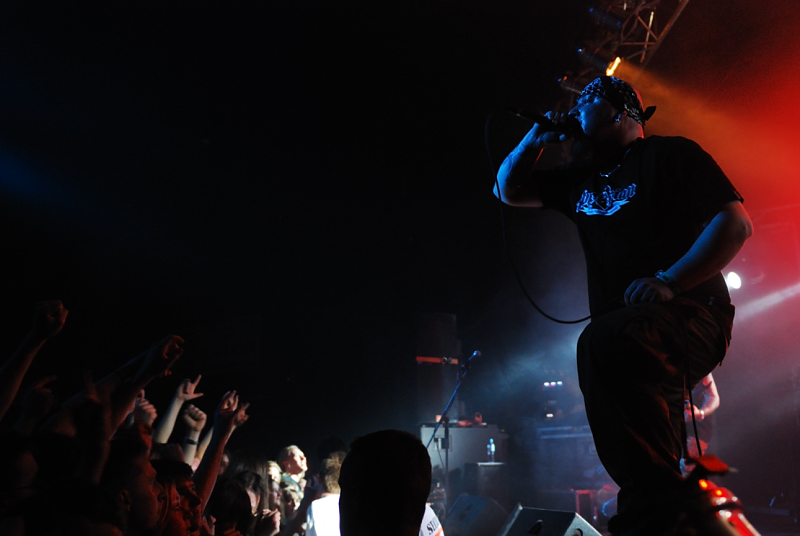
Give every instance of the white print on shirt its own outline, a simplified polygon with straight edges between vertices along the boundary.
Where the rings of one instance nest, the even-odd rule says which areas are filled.
[[[432,536],[440,532],[440,524],[438,518],[433,519],[427,523],[426,527],[428,536]]]
[[[576,206],[576,212],[582,212],[590,216],[598,215],[603,216],[609,216],[615,213],[635,195],[636,191],[636,184],[632,184],[627,187],[613,190],[607,185],[600,194],[585,190]]]
[[[438,518],[429,505],[426,505],[425,512],[419,532],[419,536],[444,536],[444,532]]]

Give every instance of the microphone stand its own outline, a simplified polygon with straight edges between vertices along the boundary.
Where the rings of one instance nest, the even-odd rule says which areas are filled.
[[[445,513],[443,518],[446,518],[450,506],[449,463],[450,437],[449,439],[449,418],[447,414],[456,397],[460,387],[469,370],[472,359],[481,355],[479,351],[475,351],[467,360],[460,365],[457,374],[457,380],[455,388],[440,417],[426,446],[426,450],[433,441],[440,426],[445,423],[443,440],[440,444],[445,450],[445,486]],[[444,519],[440,520],[444,523]]]

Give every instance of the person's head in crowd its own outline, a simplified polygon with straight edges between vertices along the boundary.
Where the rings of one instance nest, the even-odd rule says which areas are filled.
[[[126,519],[125,536],[152,535],[157,534],[161,527],[162,515],[166,508],[166,494],[156,480],[156,472],[149,460],[150,443],[137,427],[120,430],[111,442],[109,455],[100,484],[111,493],[125,514]]]
[[[282,498],[282,492],[279,484],[273,480],[269,480],[266,484],[267,496],[267,506],[269,510],[273,510],[278,509],[285,516],[285,511]]]
[[[228,478],[224,478],[217,481],[208,503],[206,513],[215,519],[215,534],[222,534],[228,530],[237,530],[244,534],[248,529],[253,518],[251,511],[251,502],[244,485]]]
[[[275,461],[270,460],[268,463],[268,474],[269,478],[278,484],[281,482],[282,470],[279,464]]]
[[[71,478],[52,486],[46,486],[35,496],[28,499],[22,509],[26,534],[48,536],[122,536],[125,523],[125,517],[118,503],[110,493],[98,485],[85,479]],[[47,505],[47,510],[43,512],[42,505]]]
[[[246,532],[251,533],[255,531],[257,521],[259,520],[263,511],[267,509],[269,500],[264,480],[257,474],[251,471],[243,471],[234,476],[228,477],[243,485],[246,491],[250,500],[251,510],[252,515],[251,522],[249,527],[245,527],[246,531],[241,527],[239,527],[240,532],[244,533]]]
[[[251,510],[254,515],[260,512],[261,507],[262,497],[266,497],[263,481],[259,475],[251,471],[244,471],[238,473],[230,478],[242,484],[247,492],[251,502]]]
[[[168,459],[160,459],[151,462],[157,473],[157,480],[164,489],[167,496],[167,507],[164,516],[164,525],[162,536],[185,536],[199,530],[202,523],[201,499],[196,492],[192,477],[193,473],[191,467],[186,463]]]
[[[294,479],[299,481],[308,469],[307,460],[303,451],[297,445],[289,445],[281,450],[278,455],[277,460],[283,471],[285,473],[293,477]]]
[[[262,479],[266,479],[268,475],[269,459],[262,451],[254,449],[244,448],[235,451],[231,456],[229,464],[226,470],[226,476],[234,476],[241,472],[249,471],[258,474]]]
[[[256,488],[260,488],[260,497],[258,502],[257,511],[261,511],[267,503],[266,490],[264,484],[269,477],[269,461],[266,455],[261,451],[254,449],[240,449],[233,453],[228,467],[225,473],[227,477],[236,479],[241,473],[254,473],[259,479],[260,486],[255,486],[250,490],[255,492]]]
[[[334,436],[328,436],[318,443],[317,454],[317,460],[324,460],[330,458],[335,453],[342,453],[340,456],[342,459],[347,451],[347,447],[344,441],[338,437]]]
[[[341,492],[339,504],[341,536],[366,536],[379,533],[389,536],[414,536],[418,535],[431,485],[431,464],[429,454],[418,438],[406,432],[395,430],[383,430],[355,439],[341,466],[339,481]]]
[[[282,495],[285,515],[287,520],[292,519],[301,502],[302,498],[297,489],[290,487],[282,489]]]
[[[339,478],[342,462],[344,458],[344,452],[336,451],[322,461],[320,475],[320,479],[323,489],[323,495],[330,494],[340,494]]]

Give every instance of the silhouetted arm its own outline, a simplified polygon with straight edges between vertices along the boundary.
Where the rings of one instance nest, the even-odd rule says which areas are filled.
[[[4,417],[16,396],[19,390],[23,379],[33,360],[46,341],[60,332],[64,325],[68,312],[59,300],[52,300],[37,303],[33,325],[17,350],[0,369],[0,421]]]

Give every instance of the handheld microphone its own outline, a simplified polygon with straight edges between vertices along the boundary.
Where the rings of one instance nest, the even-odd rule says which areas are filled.
[[[579,121],[573,116],[566,116],[562,121],[555,123],[550,119],[543,115],[530,112],[524,110],[508,109],[512,113],[517,116],[528,120],[541,126],[545,132],[554,132],[572,137],[577,137],[584,134]]]

